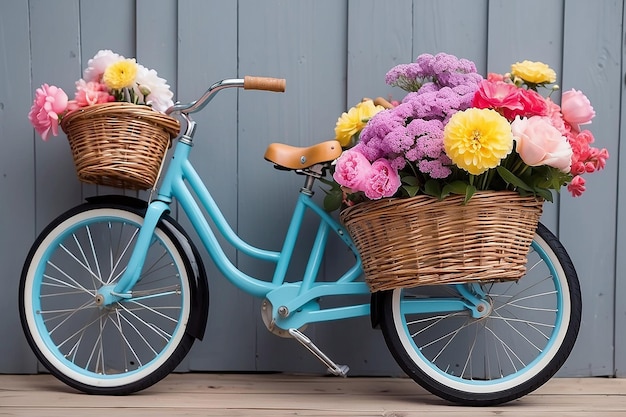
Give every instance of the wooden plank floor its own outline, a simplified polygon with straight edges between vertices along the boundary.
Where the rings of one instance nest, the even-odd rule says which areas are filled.
[[[48,375],[0,375],[0,416],[22,416],[81,417],[98,415],[167,417],[176,416],[335,416],[339,417],[352,416],[366,417],[371,416],[396,417],[426,416],[432,417],[453,416],[517,416],[531,417],[551,416],[626,416],[626,379],[590,378],[554,378],[537,391],[523,398],[501,406],[485,408],[475,408],[452,405],[429,394],[412,381],[404,378],[345,378],[304,375],[266,374],[204,374],[172,374],[156,385],[140,393],[123,397],[111,397],[87,395],[75,392]]]

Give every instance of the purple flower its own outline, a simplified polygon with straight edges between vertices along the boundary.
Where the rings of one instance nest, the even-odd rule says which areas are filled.
[[[423,83],[423,78],[421,75],[422,71],[420,67],[417,63],[411,63],[407,64],[401,64],[394,67],[388,71],[385,77],[385,80],[388,85],[399,87],[407,91],[417,91]]]
[[[432,178],[438,179],[442,179],[448,177],[451,173],[451,169],[443,164],[443,161],[438,159],[439,160],[424,160],[420,161],[418,165],[418,169],[422,172],[428,174]]]
[[[435,55],[425,54],[418,56],[414,63],[397,65],[386,74],[386,82],[391,85],[399,86],[409,91],[398,106],[378,113],[371,118],[360,134],[360,142],[354,149],[361,153],[372,165],[377,164],[376,174],[370,171],[366,180],[360,186],[369,198],[375,198],[395,192],[389,184],[394,185],[389,173],[405,169],[407,164],[411,165],[410,174],[417,172],[428,178],[447,178],[451,173],[451,162],[445,153],[443,145],[443,132],[445,124],[450,117],[457,112],[471,107],[473,98],[482,79],[473,62],[443,53]]]

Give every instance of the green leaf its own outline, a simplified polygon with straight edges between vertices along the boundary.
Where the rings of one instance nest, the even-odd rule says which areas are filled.
[[[498,173],[503,180],[509,184],[513,185],[515,187],[528,191],[533,192],[532,188],[522,180],[507,169],[501,166],[496,167]]]
[[[475,186],[471,185],[466,186],[465,195],[464,203],[462,204],[467,204],[476,191],[477,190]]]
[[[418,186],[418,181],[417,177],[411,175],[407,175],[402,177],[402,182],[410,186]]]
[[[323,200],[323,207],[327,212],[331,212],[336,210],[340,208],[343,198],[343,194],[340,189],[332,189],[327,191],[325,190],[326,195]]]
[[[404,185],[403,184],[402,188],[406,193],[408,197],[414,197],[419,191],[419,187],[416,186]]]
[[[441,199],[442,197],[442,192],[441,187],[438,181],[432,180],[427,180],[424,186],[424,194],[432,196]]]
[[[463,181],[458,180],[444,185],[441,193],[441,197],[443,198],[451,194],[463,195],[467,195],[467,188],[472,187],[467,183]],[[474,189],[475,191],[475,186]]]
[[[553,196],[552,192],[548,189],[544,188],[536,188],[535,190],[536,194],[545,200],[551,202],[553,202]]]

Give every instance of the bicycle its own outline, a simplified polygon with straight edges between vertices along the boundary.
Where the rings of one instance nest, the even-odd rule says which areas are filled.
[[[54,376],[75,389],[92,394],[126,395],[145,389],[168,375],[187,354],[195,340],[203,338],[208,315],[208,283],[201,257],[189,235],[168,213],[171,202],[176,200],[221,273],[240,289],[262,300],[262,319],[270,332],[295,339],[312,352],[335,375],[346,376],[349,367],[335,363],[302,333],[307,324],[369,316],[373,326],[380,328],[391,353],[405,373],[431,393],[453,402],[470,405],[495,405],[525,396],[549,380],[565,362],[577,338],[581,317],[581,295],[575,268],[560,241],[540,223],[528,256],[527,274],[519,281],[445,285],[389,290],[371,294],[362,277],[361,258],[344,227],[312,199],[314,182],[325,175],[342,150],[338,142],[330,141],[303,148],[271,143],[264,157],[277,168],[305,176],[281,251],[266,250],[250,245],[235,234],[189,160],[196,126],[190,115],[204,108],[219,91],[232,88],[284,91],[284,80],[256,77],[239,79],[225,79],[214,84],[195,102],[175,105],[167,111],[184,121],[172,158],[149,202],[123,196],[97,196],[59,216],[39,234],[26,259],[20,282],[19,314],[26,337],[37,358]],[[301,281],[287,282],[286,275],[305,212],[313,212],[320,222]],[[318,275],[326,244],[332,232],[354,253],[354,263],[339,278],[320,280]],[[208,219],[229,244],[248,256],[275,264],[272,280],[263,280],[243,273],[227,258]],[[355,295],[366,296],[366,302],[347,301]],[[330,298],[336,301],[328,306],[322,301]]]

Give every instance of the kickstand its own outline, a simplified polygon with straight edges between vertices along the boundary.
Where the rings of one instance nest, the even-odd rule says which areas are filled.
[[[292,337],[293,337],[311,352],[315,356],[323,363],[327,366],[329,371],[334,375],[339,376],[346,377],[349,370],[349,367],[346,365],[339,365],[334,362],[319,349],[308,337],[298,330],[294,328],[290,328],[288,331]]]

